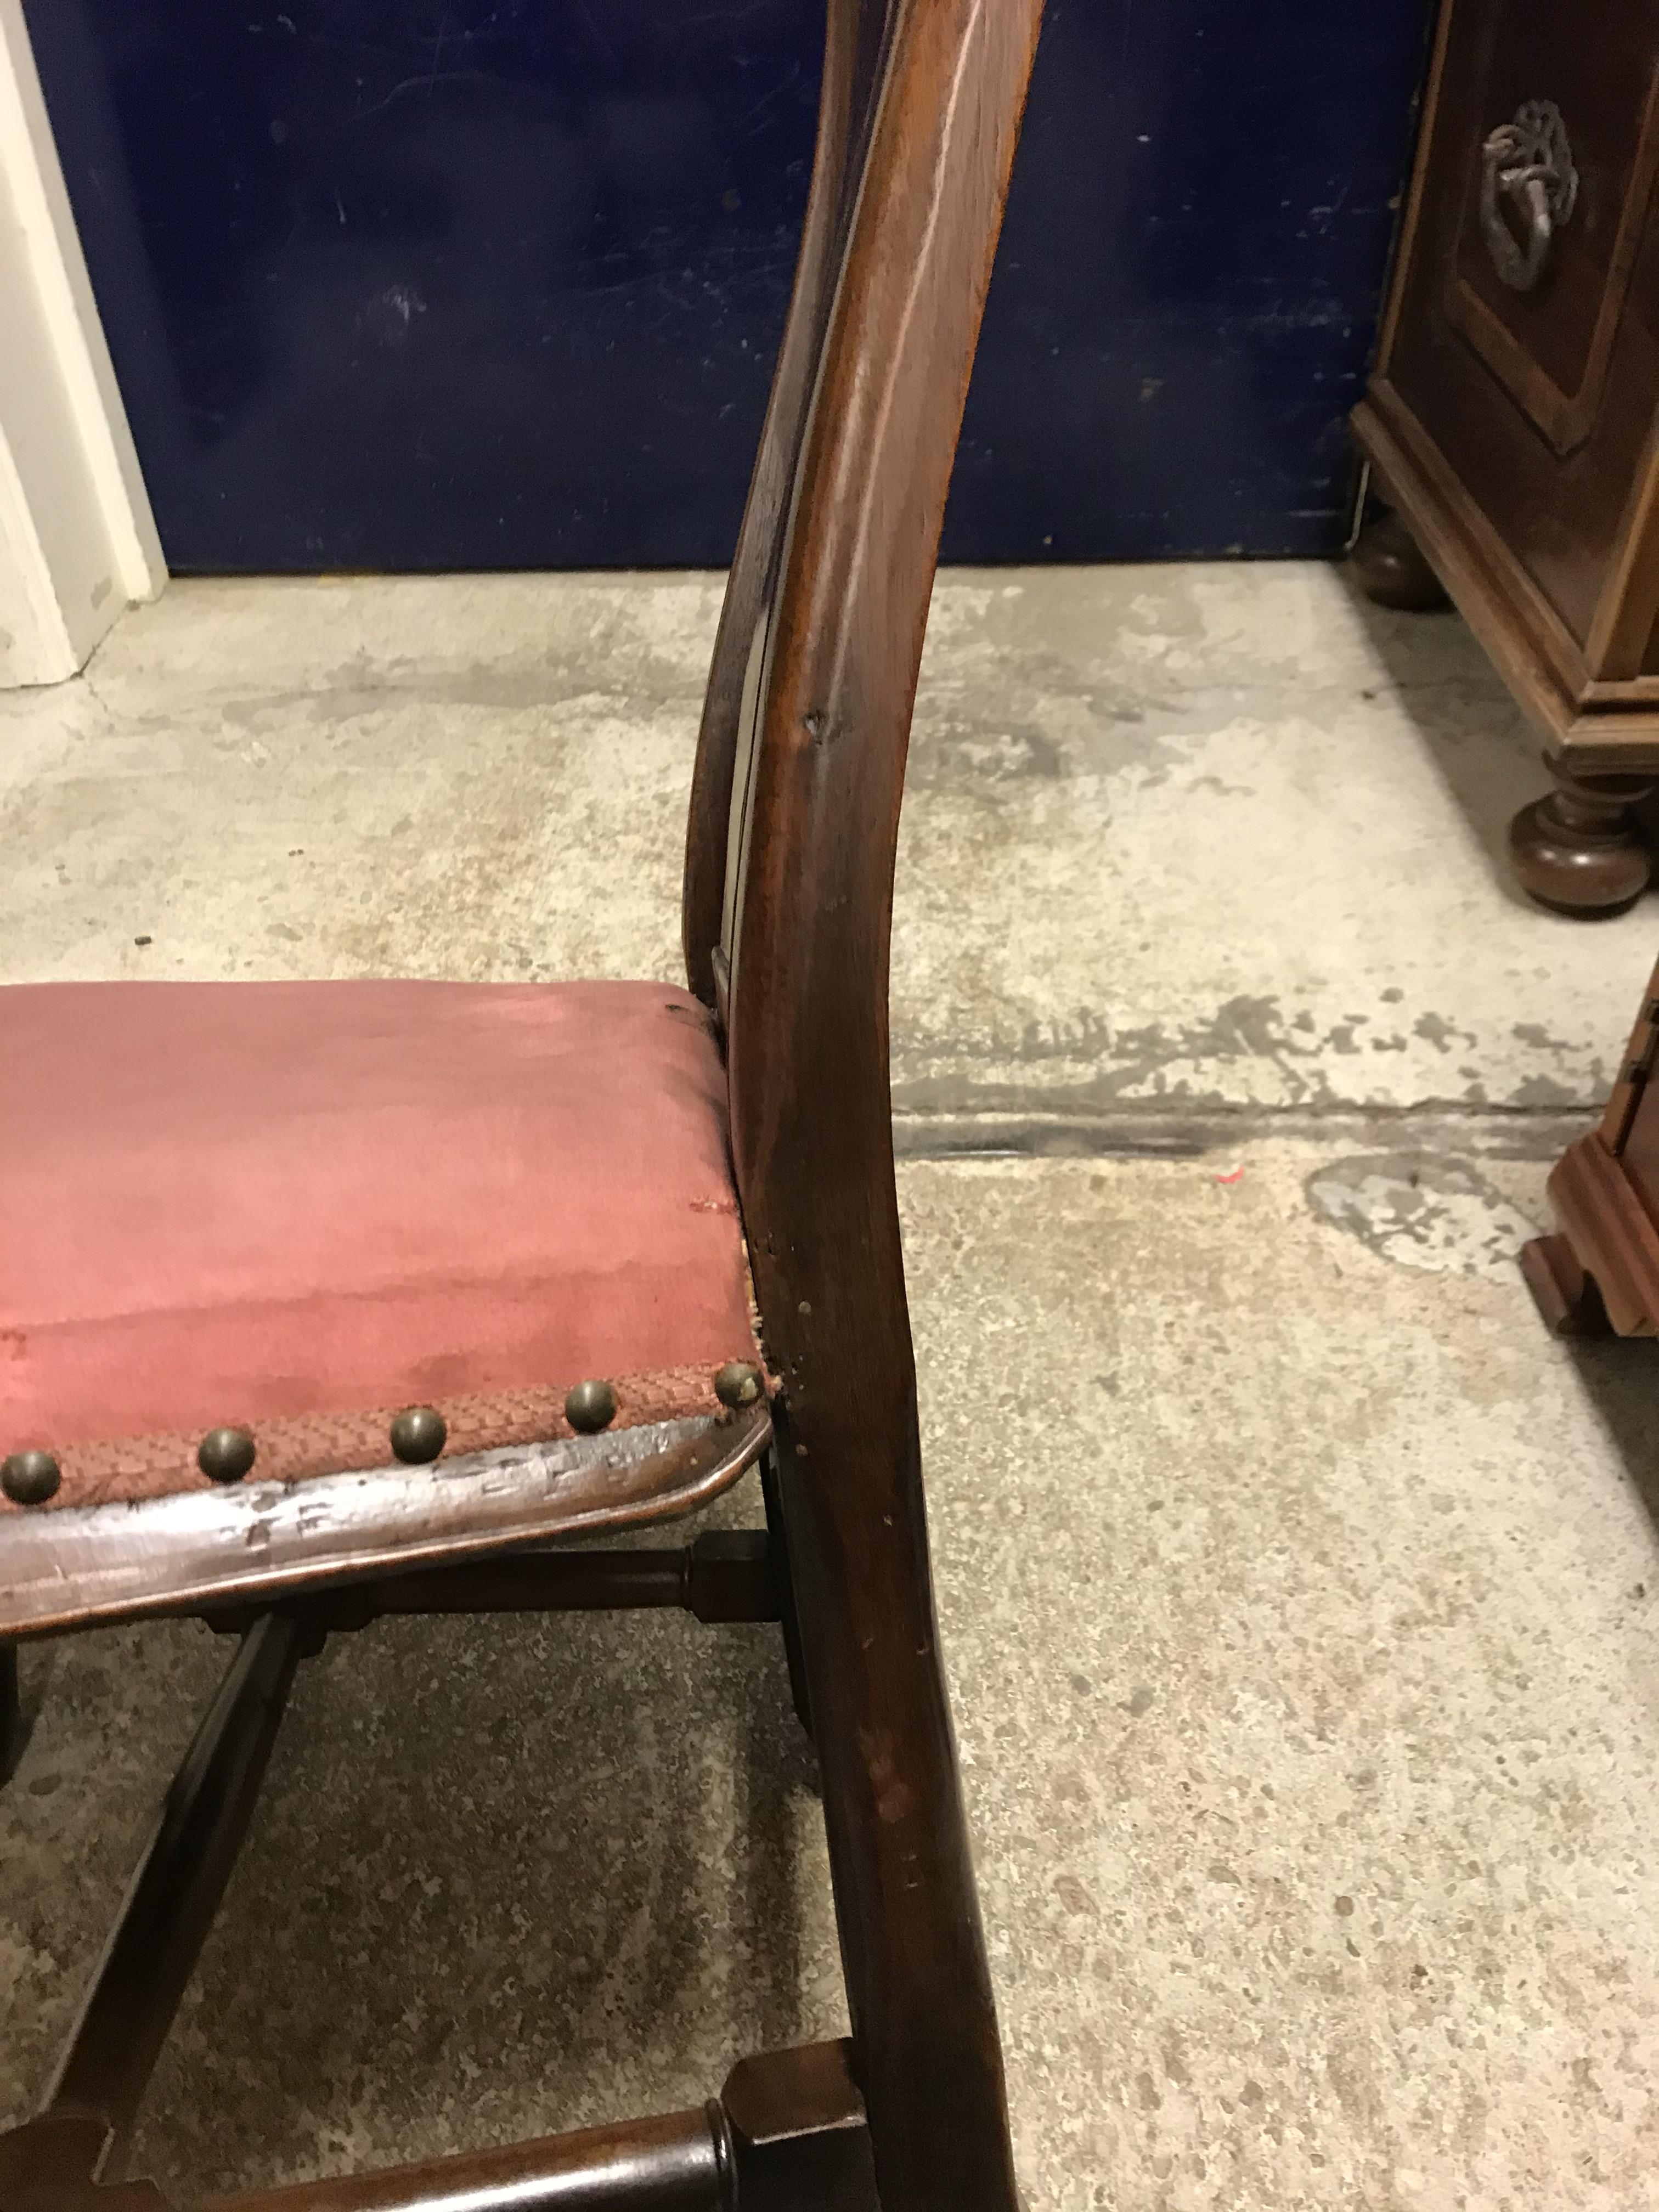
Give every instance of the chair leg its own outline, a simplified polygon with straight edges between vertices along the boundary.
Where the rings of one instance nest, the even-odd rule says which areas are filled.
[[[222,1896],[252,1815],[307,1632],[298,1617],[270,1613],[248,1631],[166,1795],[36,2124],[89,2129],[99,2172],[117,2172],[149,2078]]]
[[[872,1440],[837,1437],[830,1449],[815,1424],[804,1452],[781,1418],[778,1497],[786,1530],[815,1743],[817,1750],[859,2083],[865,2097],[883,2212],[1018,2212],[1000,2050],[936,1631],[915,1408],[906,1434]]]
[[[21,1757],[27,1734],[21,1711],[17,1649],[14,1644],[0,1641],[0,1786],[11,1778]]]
[[[761,1462],[761,1479],[769,1536],[777,1555],[782,1631],[793,1705],[799,1723],[810,1739],[812,1730],[807,1686],[781,1493],[779,1461],[776,1445],[769,1446]]]

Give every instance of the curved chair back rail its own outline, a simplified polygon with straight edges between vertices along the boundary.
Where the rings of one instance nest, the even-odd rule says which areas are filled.
[[[887,970],[896,841],[910,720],[949,480],[1041,11],[1039,0],[831,0],[817,155],[795,290],[717,641],[700,738],[687,848],[684,924],[689,981],[726,1019],[734,1156],[769,1352],[785,1376],[798,1429],[822,1417],[815,1370],[854,1416],[901,1417],[911,1382],[892,1168],[888,1078]]]
[[[849,2001],[884,2202],[896,2206],[1007,2207],[1015,2202],[997,2036],[937,1645],[891,1137],[887,994],[894,863],[907,746],[945,504],[1040,17],[1041,0],[831,0],[818,154],[801,262],[754,488],[744,518],[703,719],[688,846],[684,923],[690,980],[725,1019],[734,1161],[769,1360],[783,1382],[779,1494],[820,1756]]]

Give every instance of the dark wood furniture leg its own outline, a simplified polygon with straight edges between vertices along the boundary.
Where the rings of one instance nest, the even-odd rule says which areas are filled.
[[[21,1704],[18,1653],[15,1644],[0,1641],[0,1785],[11,1779],[21,1756],[26,1737]]]
[[[855,2052],[884,2212],[1018,2212],[1000,2043],[937,1635],[917,1435],[913,1415],[908,1434],[825,1449],[817,1432],[806,1454],[781,1422],[779,1493],[792,1567],[814,1738],[821,1768],[835,1896]]]
[[[1593,1338],[1610,1336],[1613,1332],[1597,1284],[1581,1265],[1566,1238],[1558,1234],[1537,1237],[1522,1247],[1519,1257],[1523,1276],[1550,1332],[1562,1337]]]
[[[777,1621],[781,1606],[770,1538],[766,1531],[707,1531],[685,1547],[600,1552],[526,1551],[392,1575],[372,1583],[351,1583],[308,1596],[302,1609],[309,1638],[362,1630],[384,1617],[611,1610],[681,1609],[705,1623]],[[254,1608],[227,1606],[192,1610],[219,1632],[243,1633],[261,1616]]]
[[[1450,605],[1449,595],[1400,517],[1393,509],[1380,507],[1365,519],[1349,557],[1364,593],[1375,603],[1398,611],[1418,612],[1443,611]]]
[[[812,1731],[809,1697],[799,1619],[790,1567],[777,1447],[769,1447],[761,1463],[761,1480],[769,1537],[775,1548],[781,1622],[793,1706],[800,1725],[810,1738]]]
[[[118,2167],[145,2088],[218,1907],[251,1820],[302,1649],[303,1632],[295,1617],[268,1613],[246,1635],[162,1806],[140,1867],[46,2100],[46,2111],[95,2112],[110,2130],[109,2163]]]
[[[1523,1275],[1548,1328],[1561,1336],[1659,1336],[1659,1205],[1656,1205],[1654,1075],[1659,1066],[1659,972],[1656,969],[1648,985],[1598,1128],[1570,1146],[1550,1173],[1547,1189],[1559,1231],[1530,1241],[1519,1255]]]
[[[878,2212],[863,2107],[849,2070],[848,2045],[839,2043],[799,2047],[739,2062],[706,2106],[411,2166],[210,2200],[201,2212]]]
[[[764,1531],[720,1531],[673,1551],[512,1555],[349,1586],[283,1613],[210,1614],[214,1626],[241,1632],[240,1648],[167,1794],[118,1923],[38,2118],[0,2135],[0,2209],[20,2212],[171,2212],[154,2184],[115,2180],[144,2087],[245,1835],[298,1662],[320,1650],[326,1636],[398,1614],[681,1607],[709,1624],[777,1621],[781,1606],[778,1541]],[[707,2106],[445,2160],[216,2199],[206,2212],[516,2212],[556,2204],[560,2212],[893,2212],[878,2203],[869,2128],[848,2043],[779,2051],[739,2063]]]
[[[1544,758],[1557,783],[1553,792],[1520,810],[1510,827],[1510,847],[1518,880],[1534,899],[1553,909],[1580,918],[1616,915],[1627,909],[1648,886],[1652,869],[1651,854],[1639,831],[1634,810],[1653,791],[1656,777],[1632,775],[1585,775],[1571,769],[1561,754],[1551,751]]]
[[[740,2062],[706,2106],[416,2165],[212,2198],[198,2212],[884,2212],[877,2198],[864,2106],[850,2070],[848,2045],[842,2043],[798,2047]],[[100,2118],[83,2112],[55,2112],[0,2137],[0,2202],[9,2212],[174,2212],[151,2182],[110,2183],[95,2179],[105,2130]]]

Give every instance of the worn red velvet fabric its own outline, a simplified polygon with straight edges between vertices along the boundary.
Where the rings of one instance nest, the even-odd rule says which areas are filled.
[[[24,985],[0,989],[0,1451],[173,1434],[562,1386],[580,1378],[703,1370],[756,1354],[742,1238],[726,1148],[724,1074],[708,1014],[684,991],[656,984],[479,985],[419,981]]]

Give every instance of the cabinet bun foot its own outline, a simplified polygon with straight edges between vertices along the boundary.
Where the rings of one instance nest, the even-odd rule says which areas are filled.
[[[1647,888],[1652,873],[1652,857],[1638,829],[1632,809],[1651,790],[1654,778],[1629,775],[1583,779],[1571,775],[1556,760],[1548,763],[1557,778],[1557,789],[1520,810],[1510,826],[1510,848],[1517,879],[1530,896],[1545,907],[1578,918],[1606,917],[1627,910]]]
[[[1349,556],[1362,590],[1374,603],[1395,610],[1411,612],[1437,611],[1447,608],[1451,602],[1435,573],[1397,514],[1389,511],[1373,516],[1362,528]]]

